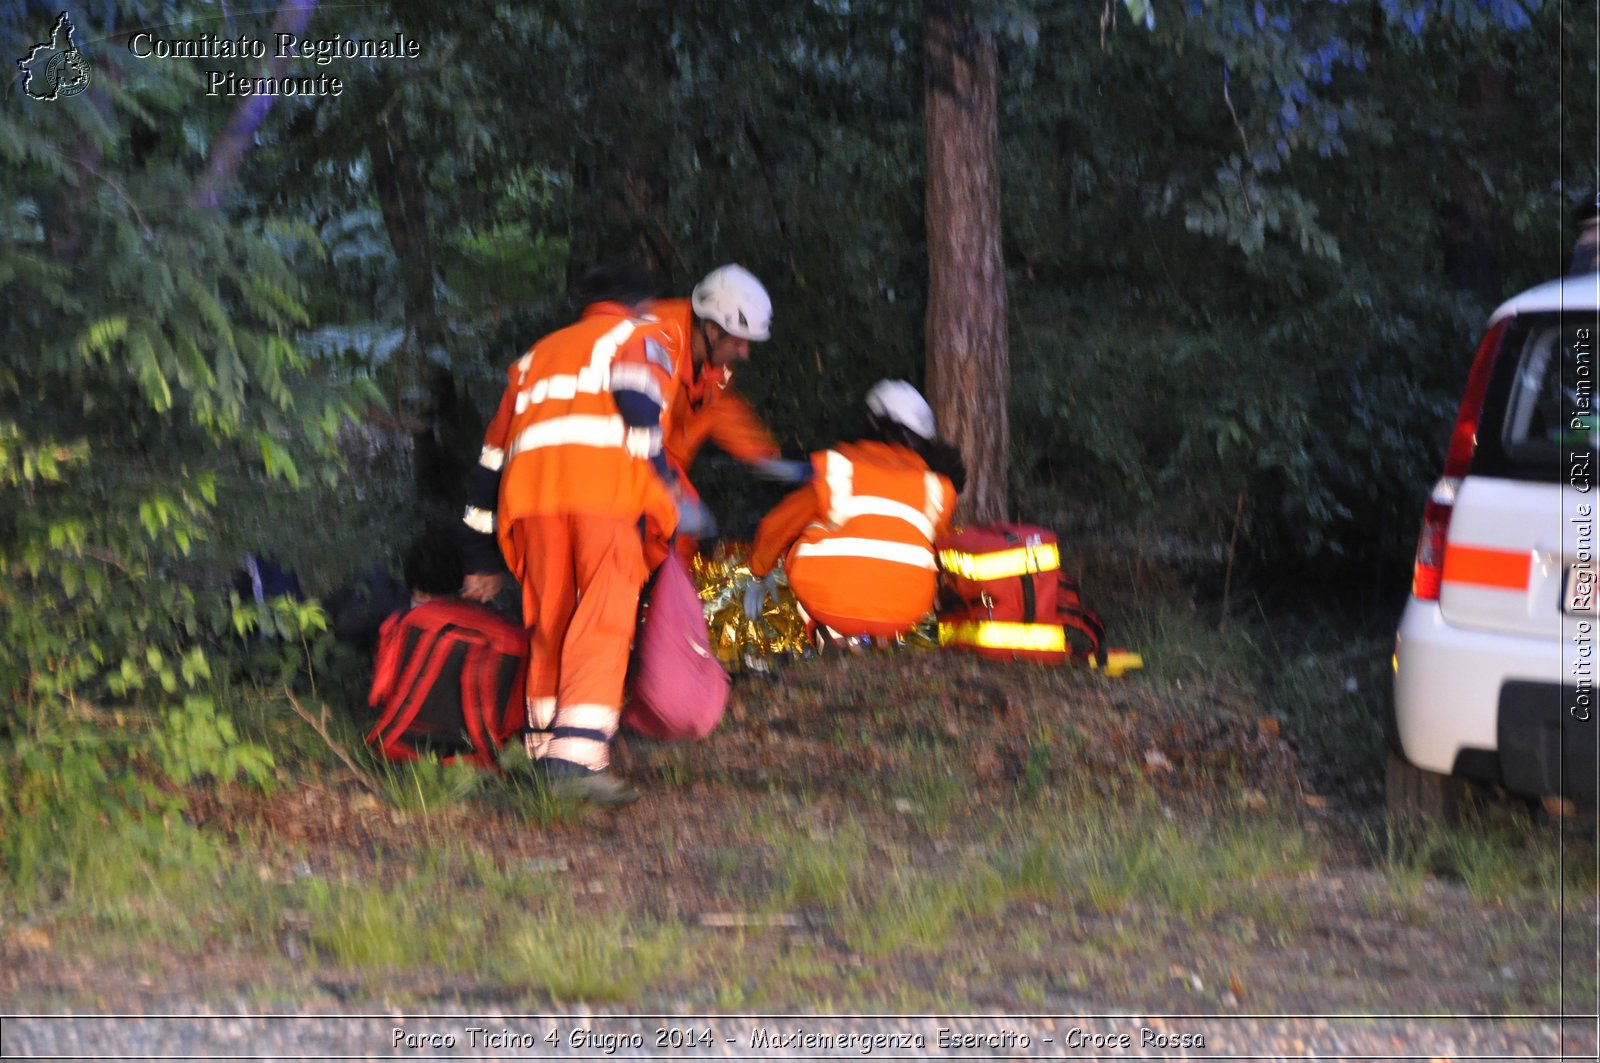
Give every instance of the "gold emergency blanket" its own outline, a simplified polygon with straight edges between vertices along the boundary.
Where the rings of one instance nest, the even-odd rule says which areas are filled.
[[[713,552],[697,554],[692,563],[692,574],[707,619],[712,649],[728,670],[765,669],[776,659],[797,659],[815,650],[807,634],[807,621],[787,583],[782,566],[778,566],[775,594],[764,601],[758,621],[746,617],[743,605],[746,592],[757,581],[748,568],[748,543],[720,543]],[[937,624],[931,613],[912,631],[893,642],[920,648],[938,648]],[[842,639],[848,649],[866,649],[872,643],[870,639]]]
[[[794,597],[780,571],[775,599],[765,601],[759,622],[746,618],[743,605],[746,590],[756,581],[747,565],[748,543],[720,543],[712,553],[700,552],[692,562],[692,575],[706,614],[712,650],[731,672],[766,657],[801,657],[808,648],[806,625]]]

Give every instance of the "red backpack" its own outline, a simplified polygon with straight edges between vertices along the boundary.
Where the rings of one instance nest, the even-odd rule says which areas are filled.
[[[951,646],[996,659],[1061,663],[1074,658],[1104,668],[1107,663],[1103,642],[1105,628],[1098,615],[1082,603],[1077,582],[1062,572],[1057,534],[1038,526],[998,523],[963,528],[939,539],[936,546],[942,573],[937,608],[940,645]]]
[[[434,753],[448,761],[457,758],[488,768],[495,765],[497,748],[522,730],[525,718],[524,684],[528,646],[527,632],[488,609],[458,600],[430,601],[390,616],[382,626],[368,705],[379,710],[378,719],[366,740],[390,760],[413,760],[423,753]]]

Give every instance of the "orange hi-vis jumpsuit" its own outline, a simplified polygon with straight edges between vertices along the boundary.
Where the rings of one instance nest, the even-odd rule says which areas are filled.
[[[733,373],[732,367],[714,368],[707,364],[694,366],[691,338],[695,317],[688,299],[658,300],[649,306],[649,313],[671,329],[679,330],[683,339],[678,350],[677,386],[669,401],[666,422],[665,450],[670,468],[677,474],[679,490],[687,497],[698,501],[699,497],[687,474],[701,448],[709,440],[738,460],[750,464],[782,456],[776,440],[749,404],[731,388]],[[676,547],[686,562],[697,551],[697,541],[680,535]]]
[[[846,636],[876,635],[891,636],[907,631],[932,609],[937,586],[937,562],[932,544],[948,529],[957,494],[950,479],[933,472],[916,452],[901,445],[864,440],[813,454],[814,479],[782,500],[759,524],[749,563],[752,574],[765,577],[783,555],[788,583],[807,615]]]
[[[675,384],[674,337],[655,320],[633,316],[622,304],[600,303],[587,308],[578,322],[539,341],[509,372],[509,385],[486,435],[480,466],[499,473],[498,500],[492,523],[503,556],[522,587],[524,622],[531,628],[527,691],[528,745],[531,756],[571,762],[592,771],[604,770],[617,726],[640,589],[648,574],[638,525],[641,518],[658,534],[668,534],[677,522],[676,504],[648,459],[660,444],[661,426],[630,427],[617,400],[623,392],[649,396],[660,410]],[[488,514],[468,508],[467,523],[481,532],[488,530]]]

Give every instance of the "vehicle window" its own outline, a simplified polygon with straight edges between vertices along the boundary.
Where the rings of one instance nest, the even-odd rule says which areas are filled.
[[[1531,315],[1513,322],[1504,336],[1496,379],[1487,403],[1479,443],[1484,445],[1485,472],[1525,479],[1560,479],[1574,449],[1593,450],[1600,441],[1600,419],[1596,419],[1598,357],[1593,317]]]

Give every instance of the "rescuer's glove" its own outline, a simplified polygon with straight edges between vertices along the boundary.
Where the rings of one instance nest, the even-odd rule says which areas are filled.
[[[781,459],[765,459],[752,464],[752,470],[759,477],[776,482],[791,484],[800,484],[810,479],[813,473],[813,469],[809,462]]]
[[[743,610],[747,618],[753,621],[759,620],[768,601],[777,602],[777,573],[774,571],[761,578],[753,578],[745,590],[743,600]]]

